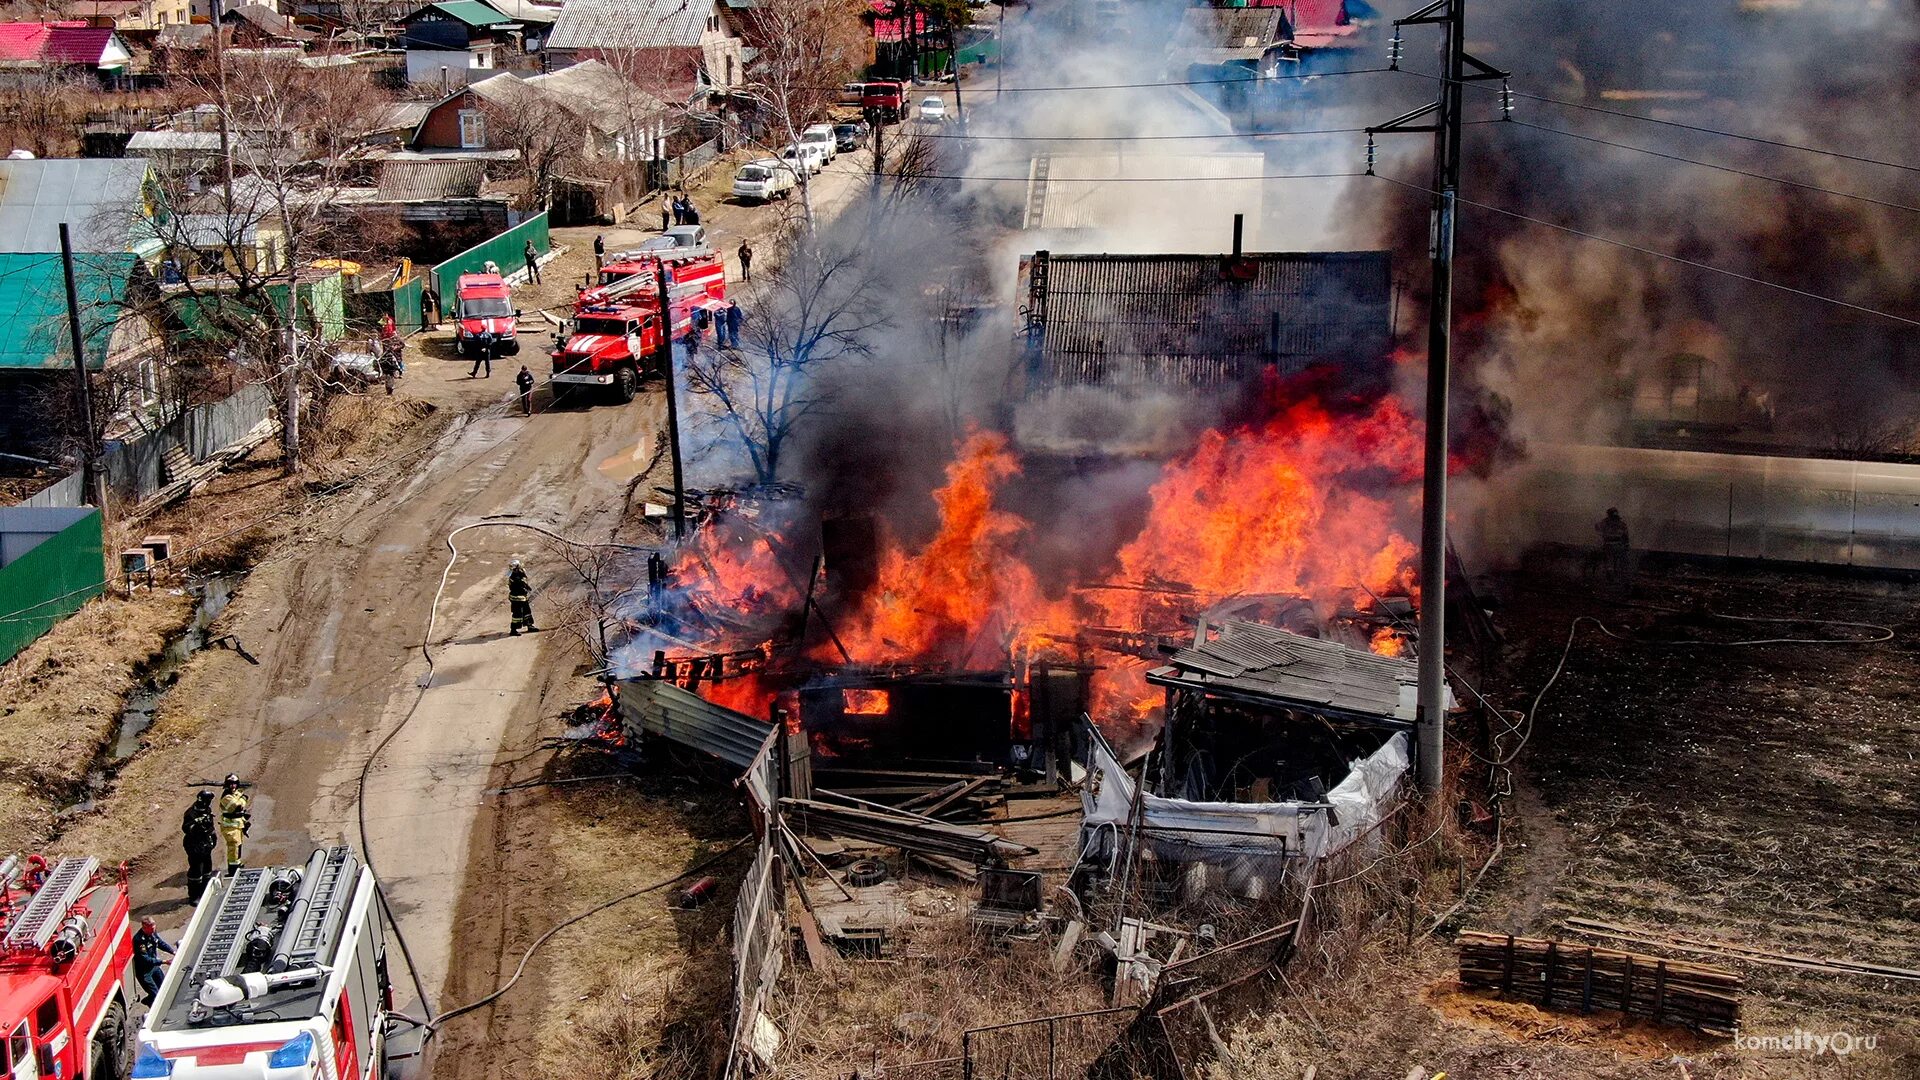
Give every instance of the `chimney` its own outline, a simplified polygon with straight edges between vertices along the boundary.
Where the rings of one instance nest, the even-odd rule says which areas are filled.
[[[1244,214],[1236,213],[1233,217],[1232,246],[1232,257],[1237,260],[1243,254],[1243,238]]]

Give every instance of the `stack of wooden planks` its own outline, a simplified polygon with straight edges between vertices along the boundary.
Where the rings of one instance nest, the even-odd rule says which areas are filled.
[[[1698,963],[1541,939],[1467,930],[1458,936],[1460,982],[1467,987],[1492,988],[1550,1009],[1609,1009],[1719,1035],[1731,1035],[1737,1027],[1742,978],[1734,972]]]

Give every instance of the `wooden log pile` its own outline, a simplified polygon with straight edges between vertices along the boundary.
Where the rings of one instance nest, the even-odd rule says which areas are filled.
[[[1698,963],[1556,941],[1466,930],[1457,938],[1460,982],[1466,987],[1491,988],[1549,1009],[1589,1011],[1607,1009],[1684,1026],[1711,1034],[1730,1036],[1737,1027],[1742,978],[1734,972]]]

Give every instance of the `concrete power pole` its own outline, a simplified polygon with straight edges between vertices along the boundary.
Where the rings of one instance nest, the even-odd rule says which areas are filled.
[[[1443,788],[1446,710],[1445,653],[1445,607],[1448,426],[1452,292],[1456,202],[1461,173],[1463,83],[1508,76],[1465,53],[1464,0],[1436,0],[1397,22],[1390,53],[1391,66],[1397,68],[1401,49],[1399,27],[1435,23],[1443,28],[1443,76],[1436,101],[1368,130],[1369,138],[1376,134],[1430,132],[1434,134],[1433,197],[1430,226],[1431,289],[1426,396],[1418,645],[1417,775],[1422,791],[1436,794]]]
[[[673,355],[673,329],[669,283],[669,270],[663,259],[659,266],[657,280],[660,324],[659,357],[666,381],[668,433],[673,492],[672,505],[672,518],[675,540],[684,539],[686,526],[682,452],[677,397],[677,380]]]

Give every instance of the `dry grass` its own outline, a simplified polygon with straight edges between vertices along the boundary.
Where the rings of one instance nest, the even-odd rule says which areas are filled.
[[[1108,1006],[1105,993],[1093,974],[1077,971],[1056,975],[1049,964],[1051,941],[999,943],[969,932],[960,913],[912,937],[900,950],[905,955],[880,961],[844,960],[823,971],[800,970],[786,980],[785,998],[772,1009],[788,1035],[776,1067],[778,1076],[824,1080],[871,1072],[875,1063],[892,1066],[958,1058],[965,1031],[1034,1017],[1098,1010]],[[1082,1069],[1111,1038],[1114,1026],[1111,1021],[1061,1030],[1060,1061],[1078,1060]],[[1031,1031],[977,1044],[977,1054],[999,1060],[1019,1054],[1035,1038],[1044,1040],[1044,1031]],[[959,1074],[952,1066],[924,1065],[889,1074],[924,1077]],[[998,1066],[980,1075],[1000,1075]]]

